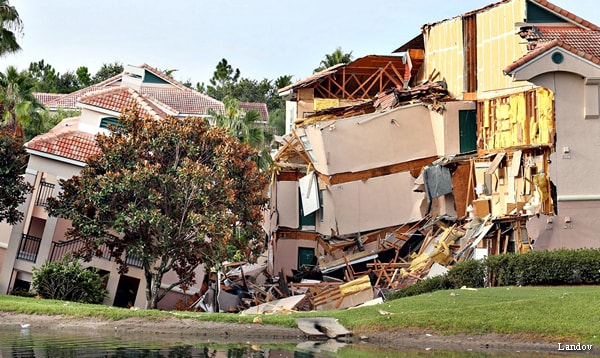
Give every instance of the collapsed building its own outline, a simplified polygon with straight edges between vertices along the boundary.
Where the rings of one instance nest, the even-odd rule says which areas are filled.
[[[598,191],[584,178],[579,188],[556,161],[570,158],[575,132],[586,138],[599,129],[587,119],[598,118],[598,80],[599,61],[598,27],[544,0],[504,0],[453,18],[423,26],[420,34],[388,56],[368,56],[318,72],[279,91],[287,100],[288,130],[275,157],[276,168],[270,188],[271,200],[264,216],[270,251],[268,269],[271,275],[297,279],[316,269],[326,281],[347,284],[368,273],[373,287],[395,289],[447,270],[452,264],[467,259],[507,253],[522,253],[535,249],[594,246],[594,235],[565,239],[565,230],[572,234],[574,216],[582,211],[573,202],[596,208]],[[581,217],[582,233],[589,233],[589,224]],[[589,139],[579,142],[581,149],[592,147]],[[590,190],[588,195],[571,195],[580,189]],[[581,119],[585,122],[572,129],[569,123]],[[557,142],[561,144],[561,157],[556,156]],[[590,163],[578,162],[579,168],[589,168]]]

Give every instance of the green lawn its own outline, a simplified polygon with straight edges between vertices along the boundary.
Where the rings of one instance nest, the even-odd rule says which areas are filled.
[[[600,343],[600,286],[559,286],[555,287],[498,287],[473,290],[453,290],[441,291],[389,301],[375,306],[335,311],[304,312],[292,314],[266,315],[261,316],[263,323],[295,327],[295,317],[329,316],[338,318],[340,323],[350,330],[363,332],[403,328],[420,328],[445,333],[485,333],[492,332],[512,334],[524,334],[557,339],[566,339],[591,343]],[[0,295],[0,310],[30,314],[59,314],[83,317],[102,317],[115,320],[131,317],[145,317],[149,319],[158,319],[169,316],[225,322],[252,322],[254,317],[238,314],[214,314],[176,311],[170,312],[153,310],[147,311],[136,311],[99,305],[91,305],[68,302]]]

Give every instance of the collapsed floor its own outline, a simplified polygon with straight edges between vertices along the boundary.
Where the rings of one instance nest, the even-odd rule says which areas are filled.
[[[320,249],[328,253],[327,257],[342,256],[326,262],[321,259],[315,261],[314,265],[305,265],[299,270],[292,270],[293,276],[285,275],[282,270],[278,276],[268,276],[266,262],[254,264],[239,262],[224,265],[225,273],[212,274],[202,295],[198,295],[190,308],[210,312],[242,312],[246,314],[255,314],[281,312],[341,309],[385,300],[387,294],[427,278],[443,274],[457,262],[510,252],[521,253],[531,249],[525,226],[528,217],[524,212],[493,220],[490,214],[483,218],[471,217],[462,221],[447,216],[427,217],[420,221],[406,225],[380,230],[350,238],[338,238],[331,240],[319,240]],[[217,289],[216,281],[221,283]]]

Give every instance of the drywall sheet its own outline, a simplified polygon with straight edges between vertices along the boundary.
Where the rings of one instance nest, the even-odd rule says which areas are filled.
[[[398,173],[391,175],[374,178],[365,181],[358,181],[331,186],[329,190],[334,208],[335,216],[335,222],[337,226],[338,235],[343,235],[383,228],[414,221],[421,219],[423,214],[421,208],[425,198],[425,194],[411,191],[414,186],[414,178],[408,173]]]
[[[298,182],[292,181],[279,181],[277,184],[277,209],[279,216],[279,226],[294,228],[299,228],[299,212],[298,189]]]
[[[319,209],[318,182],[316,177],[314,173],[309,174],[299,179],[300,192],[303,211],[305,216],[309,215]]]
[[[299,130],[299,134],[305,133],[308,137],[316,160],[314,164],[317,171],[326,175],[351,172],[356,172],[410,161],[437,155],[435,139],[431,122],[430,110],[420,104],[406,107],[402,107],[388,112],[359,116],[314,124]]]

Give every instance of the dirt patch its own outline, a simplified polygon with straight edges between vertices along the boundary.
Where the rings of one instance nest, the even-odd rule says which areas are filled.
[[[31,330],[45,330],[76,331],[80,334],[94,334],[110,332],[121,335],[142,335],[153,339],[173,337],[186,338],[209,338],[213,341],[267,343],[275,341],[282,342],[299,342],[311,339],[298,329],[262,324],[245,324],[199,321],[192,319],[181,319],[175,317],[156,319],[129,318],[117,321],[95,318],[76,318],[69,316],[50,316],[17,314],[0,312],[0,328],[19,327],[23,324],[27,324]],[[533,337],[496,334],[470,335],[462,334],[445,335],[428,331],[402,329],[376,332],[354,332],[352,342],[363,341],[381,348],[398,349],[469,351],[494,353],[503,352],[557,352],[558,342]]]

